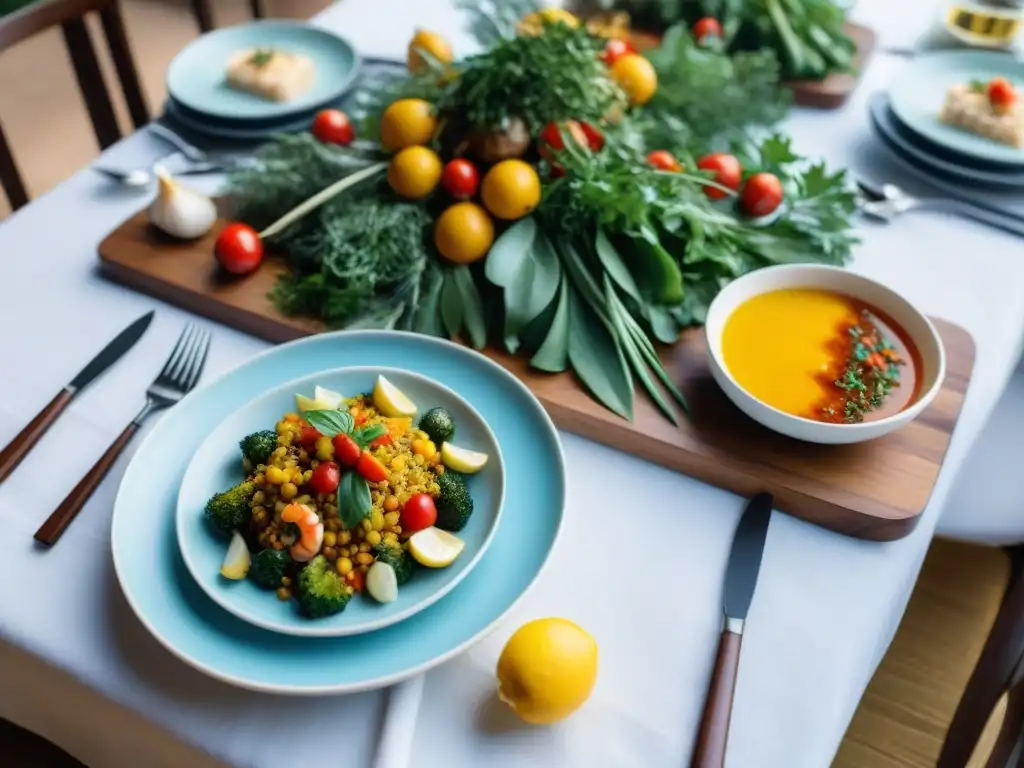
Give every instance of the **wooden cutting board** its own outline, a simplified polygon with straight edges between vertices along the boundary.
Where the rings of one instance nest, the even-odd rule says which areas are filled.
[[[957,421],[973,367],[974,344],[966,330],[945,321],[935,320],[947,352],[947,377],[934,403],[909,426],[875,441],[849,446],[823,446],[799,442],[769,431],[740,413],[715,385],[707,367],[702,329],[685,331],[679,344],[662,352],[662,361],[689,400],[692,416],[676,427],[666,420],[644,394],[638,394],[633,423],[625,421],[593,401],[571,374],[547,374],[527,369],[526,360],[489,349],[484,353],[520,378],[534,392],[559,427],[742,495],[765,490],[773,493],[779,510],[850,536],[876,540],[893,540],[909,534],[926,506]],[[271,256],[257,273],[245,278],[225,278],[214,269],[213,243],[223,221],[204,239],[187,245],[171,241],[150,228],[142,212],[120,226],[101,243],[99,251],[103,272],[114,280],[211,319],[274,342],[284,342],[324,330],[317,321],[281,316],[265,297],[285,265]]]

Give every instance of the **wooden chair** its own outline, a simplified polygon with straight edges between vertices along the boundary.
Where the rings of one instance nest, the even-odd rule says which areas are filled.
[[[84,765],[48,741],[3,719],[0,719],[0,753],[4,758],[2,765],[6,768],[86,768]]]
[[[86,13],[98,12],[107,43],[132,120],[137,129],[150,121],[149,111],[143,96],[136,68],[130,50],[117,0],[38,0],[25,8],[0,19],[0,52],[44,30],[60,25],[82,95],[101,149],[106,149],[122,137],[111,101],[85,21]],[[9,199],[12,209],[17,209],[28,202],[28,196],[3,131],[0,127],[0,184]]]
[[[191,2],[193,14],[202,33],[210,32],[215,27],[210,0],[192,0]],[[265,17],[265,13],[262,0],[249,0],[249,5],[254,18],[261,19]]]

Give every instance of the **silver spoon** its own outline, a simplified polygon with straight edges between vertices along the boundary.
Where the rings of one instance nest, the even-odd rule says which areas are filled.
[[[176,148],[187,158],[195,162],[202,162],[208,159],[206,153],[191,144],[172,130],[157,122],[152,122],[148,127],[151,132]]]
[[[92,166],[93,170],[123,185],[131,187],[146,187],[156,180],[155,167],[167,160],[163,159],[146,168],[128,169],[120,169],[101,166]],[[196,175],[200,174],[227,171],[239,166],[242,161],[226,162],[228,161],[214,162],[208,161],[186,165],[180,168],[174,168],[173,175]]]

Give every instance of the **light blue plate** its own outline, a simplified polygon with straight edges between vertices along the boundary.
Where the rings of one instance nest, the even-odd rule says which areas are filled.
[[[426,671],[463,651],[484,636],[531,586],[547,559],[560,529],[565,499],[564,459],[557,433],[539,403],[516,378],[480,354],[448,342],[408,333],[367,331],[324,334],[273,348],[194,392],[169,411],[142,442],[126,472],[116,500],[112,524],[112,549],[116,575],[128,602],[143,624],[169,651],[198,670],[229,683],[256,690],[301,695],[348,693],[382,687]],[[506,493],[502,522],[485,557],[451,593],[414,617],[373,633],[341,638],[292,637],[254,627],[223,610],[192,579],[181,558],[175,533],[175,507],[186,466],[212,429],[244,402],[294,378],[333,368],[341,364],[385,367],[397,365],[429,377],[459,393],[486,421],[502,448],[506,472]]]
[[[168,92],[178,102],[190,109],[214,117],[258,120],[283,117],[310,110],[340,98],[356,79],[360,63],[354,48],[345,40],[325,30],[298,22],[266,20],[216,30],[201,36],[184,48],[169,65],[166,78]],[[228,60],[238,50],[257,46],[274,48],[306,56],[313,60],[316,72],[314,84],[304,95],[290,102],[278,103],[231,88],[226,83],[225,76]]]
[[[983,51],[946,51],[919,56],[906,66],[890,89],[890,103],[892,111],[905,126],[924,137],[948,148],[983,160],[1024,166],[1024,150],[1001,144],[946,125],[938,120],[947,90],[951,85],[978,80],[987,81],[997,76],[1007,77],[1018,89],[1024,89],[1024,64],[1007,53]]]
[[[339,637],[377,630],[406,619],[440,600],[471,572],[489,546],[498,527],[505,488],[504,466],[501,451],[494,435],[476,410],[451,390],[417,374],[391,368],[352,368],[326,371],[289,382],[244,405],[215,428],[195,453],[182,482],[177,508],[177,536],[184,562],[201,588],[226,610],[259,627],[297,636]],[[372,391],[378,375],[383,375],[418,405],[420,415],[437,405],[450,411],[456,425],[454,444],[488,454],[488,464],[478,473],[467,478],[475,509],[467,526],[456,534],[465,544],[465,550],[451,566],[439,569],[421,569],[400,589],[397,601],[381,605],[365,595],[356,595],[342,613],[312,621],[299,615],[295,602],[282,603],[271,590],[260,589],[252,580],[232,581],[218,575],[228,543],[213,534],[202,515],[205,502],[214,494],[227,489],[243,480],[239,440],[250,433],[273,428],[286,412],[296,411],[295,394],[311,397],[317,384],[349,397]]]
[[[212,121],[197,119],[192,112],[187,113],[171,98],[165,104],[165,116],[187,129],[206,136],[231,140],[244,141],[266,140],[283,133],[301,133],[310,129],[313,118],[308,116],[290,117],[283,120],[245,125],[216,123]]]

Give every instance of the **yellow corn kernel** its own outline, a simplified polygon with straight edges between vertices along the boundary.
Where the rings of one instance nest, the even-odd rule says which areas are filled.
[[[403,491],[398,494],[398,498],[401,505],[404,505],[408,501],[411,496],[408,492]]]
[[[344,530],[339,533],[339,542],[344,545],[349,543],[351,539],[351,532]]]
[[[339,575],[345,576],[351,572],[353,568],[353,562],[347,557],[340,557],[336,562],[336,569]]]
[[[402,529],[400,525],[396,525],[392,527],[393,532],[397,535],[402,533]]]
[[[275,431],[279,434],[277,435],[282,435],[286,432],[287,428],[287,424],[283,421],[278,421],[275,426]]]
[[[286,482],[281,485],[280,493],[282,497],[287,500],[294,499],[298,492],[298,490],[295,484],[291,482]]]
[[[266,482],[264,473],[257,473],[254,480],[257,486],[263,486]]]
[[[300,485],[303,483],[303,477],[304,473],[302,469],[298,467],[294,467],[291,472],[291,478],[293,483]]]
[[[444,474],[445,468],[443,464],[439,463],[435,466],[434,472],[439,476]]]
[[[406,459],[403,455],[398,455],[391,459],[390,466],[393,471],[399,472],[405,469],[406,465]]]
[[[375,546],[381,543],[382,538],[380,533],[376,530],[372,530],[366,534],[366,543],[371,547]]]
[[[369,565],[373,563],[374,557],[367,552],[359,552],[355,557],[356,562],[361,565]]]
[[[266,472],[266,480],[273,485],[280,485],[286,482],[287,478],[283,470],[282,470],[277,467],[269,467]]]
[[[436,454],[437,450],[435,445],[432,441],[428,440],[424,443],[424,447],[421,455],[423,456],[424,460],[428,460],[432,458]]]
[[[334,454],[334,448],[330,437],[323,436],[318,438],[315,445],[317,458],[322,461],[332,460]]]
[[[329,531],[325,531],[323,535],[323,545],[326,547],[332,547],[336,546],[337,540],[336,533]]]
[[[381,531],[384,527],[384,515],[378,510],[374,509],[371,513],[370,518],[371,529],[375,531]]]
[[[413,459],[414,463],[418,466],[422,466],[425,464],[426,460],[422,454],[416,454]]]
[[[385,498],[383,505],[384,510],[388,512],[393,512],[399,508],[399,502],[398,498],[392,495]]]
[[[421,439],[417,438],[412,441],[411,445],[411,449],[413,453],[417,455],[421,455],[424,451],[426,447],[426,440]]]
[[[382,538],[384,543],[392,547],[398,547],[398,539],[397,534],[390,532],[384,533]]]
[[[389,512],[383,515],[385,525],[389,527],[394,525],[398,523],[400,516],[397,512]]]
[[[369,518],[364,518],[360,524],[364,531],[368,531],[372,529],[372,524]]]
[[[370,545],[365,541],[359,544],[358,549],[359,553],[368,553],[370,550]]]

